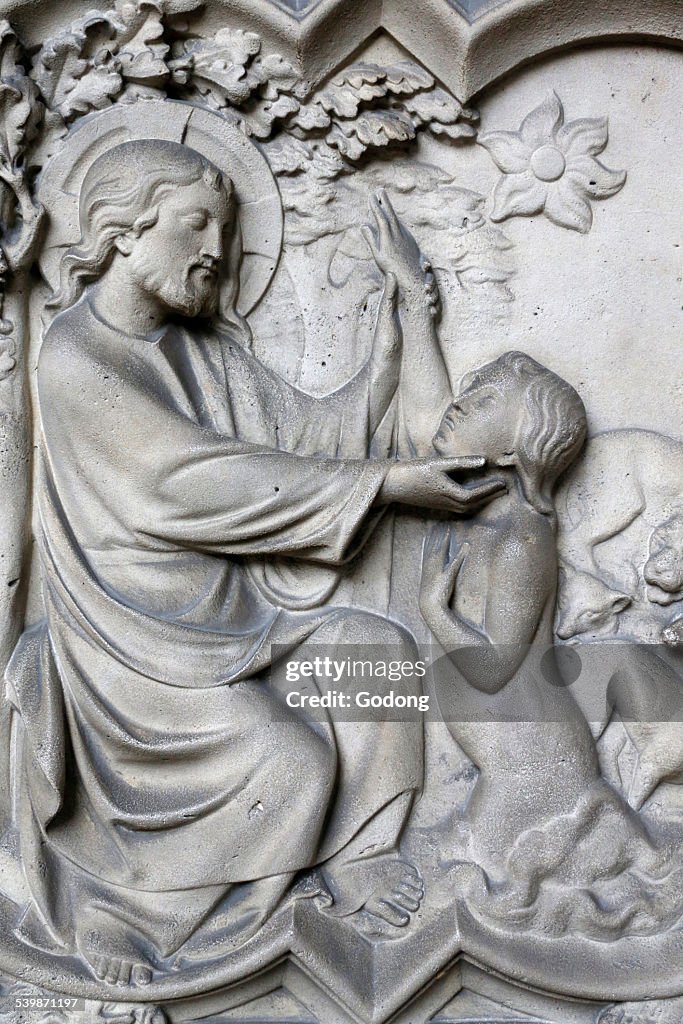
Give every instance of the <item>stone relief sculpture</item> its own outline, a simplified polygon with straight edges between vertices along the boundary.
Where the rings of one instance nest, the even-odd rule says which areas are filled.
[[[468,912],[498,916],[508,927],[561,930],[605,936],[613,927],[622,931],[628,891],[639,904],[626,912],[632,927],[639,920],[655,892],[662,897],[662,873],[673,869],[669,851],[660,853],[634,813],[603,780],[586,719],[566,690],[550,706],[541,682],[552,642],[554,524],[549,500],[556,477],[575,457],[585,435],[585,416],[579,396],[563,382],[520,353],[511,353],[479,371],[447,412],[435,443],[439,451],[466,450],[475,439],[498,465],[516,467],[509,493],[452,538],[449,528],[437,527],[425,543],[421,607],[435,634],[450,654],[440,691],[449,730],[481,772],[467,809],[468,841],[450,867],[462,888],[475,862],[483,877],[471,877]],[[641,677],[629,679],[628,672],[612,676],[618,706],[632,686],[641,699],[649,684],[647,658],[629,666]],[[509,566],[509,587],[482,594],[481,578],[491,579],[491,560],[496,559],[495,580],[505,579],[504,566]],[[661,782],[665,759],[663,744],[648,764],[658,768]],[[620,1015],[605,1014],[599,1020],[629,1020],[628,1009]],[[634,888],[626,878],[633,867],[639,880]],[[623,886],[621,898],[613,901],[615,880]],[[619,905],[619,916],[610,920],[610,908]],[[676,676],[667,683],[676,691],[680,684]],[[572,808],[567,805],[573,791],[578,801]],[[639,807],[656,786],[643,792]],[[555,765],[555,777],[549,777],[548,764]],[[676,888],[673,872],[666,879]]]
[[[609,170],[596,158],[607,146],[608,132],[606,119],[582,119],[565,124],[562,103],[553,91],[542,104],[527,115],[518,132],[490,132],[479,136],[478,143],[488,150],[496,164],[506,175],[495,188],[492,220],[499,221],[515,215],[530,215],[542,212],[555,224],[585,233],[590,230],[592,223],[591,199],[604,199],[616,194],[624,185],[626,174]]]
[[[671,516],[654,529],[650,536],[648,548],[648,558],[643,571],[644,578],[647,585],[647,596],[650,601],[662,605],[671,605],[683,599],[683,520],[680,513]]]
[[[416,868],[386,857],[393,844],[384,840],[380,871],[370,856],[352,870],[353,893],[346,894],[333,859],[380,813],[396,819],[399,831],[420,780],[421,737],[415,722],[361,729],[328,745],[296,718],[275,726],[280,707],[261,680],[273,643],[289,651],[301,643],[394,645],[410,655],[411,639],[397,624],[348,609],[282,612],[263,599],[243,570],[249,556],[283,555],[334,566],[346,560],[372,529],[373,510],[393,502],[463,512],[501,490],[496,481],[466,490],[446,475],[477,462],[429,459],[391,464],[338,458],[356,428],[368,444],[388,410],[400,377],[406,408],[417,408],[408,364],[400,375],[399,280],[412,295],[423,295],[421,355],[429,338],[431,285],[415,242],[401,228],[384,195],[373,206],[377,227],[370,237],[387,278],[372,358],[348,385],[325,400],[312,400],[264,369],[240,346],[236,310],[222,308],[226,332],[202,338],[169,324],[170,316],[202,320],[217,312],[225,247],[238,245],[230,180],[195,151],[174,142],[144,139],[116,146],[95,161],[85,177],[80,196],[81,243],[64,254],[54,306],[60,311],[43,341],[37,375],[43,439],[37,496],[47,621],[23,637],[6,674],[23,762],[16,825],[32,898],[19,930],[29,943],[80,953],[101,980],[116,984],[149,983],[153,965],[177,954],[202,925],[214,957],[218,952],[214,914],[228,948],[254,932],[280,900],[297,872],[320,861],[343,910],[384,914],[389,923],[419,906],[422,883]],[[82,465],[100,465],[91,491],[78,484]],[[100,413],[94,430],[84,390]],[[348,779],[348,793],[335,786],[338,774]],[[360,791],[372,780],[366,808]],[[160,437],[174,442],[160,451]]]
[[[561,549],[565,570],[564,598],[560,601],[559,635],[565,639],[606,626],[618,627],[617,616],[632,604],[640,605],[647,619],[653,619],[652,605],[668,606],[680,600],[683,583],[681,572],[680,482],[683,472],[683,448],[678,440],[650,432],[629,430],[608,432],[592,439],[584,459],[560,494],[562,524]],[[598,479],[603,492],[599,501],[588,497]]]
[[[169,1022],[496,1024],[679,1024],[683,1016],[681,801],[683,774],[683,577],[681,408],[675,358],[672,182],[651,179],[651,162],[675,171],[674,34],[667,0],[646,16],[602,18],[578,0],[570,23],[546,0],[557,31],[520,30],[510,3],[450,6],[427,0],[419,27],[405,0],[353,9],[340,3],[119,0],[113,8],[53,10],[27,0],[0,25],[0,466],[2,473],[0,783],[0,1017],[3,1024],[162,1024]],[[568,48],[615,32],[618,47]]]

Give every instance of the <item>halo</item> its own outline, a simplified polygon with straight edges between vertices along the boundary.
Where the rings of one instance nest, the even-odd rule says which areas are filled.
[[[65,250],[80,241],[79,198],[82,184],[89,169],[97,158],[118,144],[143,139],[160,139],[184,144],[202,154],[231,179],[235,187],[244,251],[238,309],[242,315],[248,314],[257,304],[270,284],[280,256],[283,232],[283,210],[278,188],[266,159],[239,129],[211,111],[178,101],[139,100],[134,103],[114,106],[83,120],[67,137],[61,150],[48,161],[41,176],[38,198],[49,214],[49,225],[40,258],[40,266],[47,282],[55,289],[58,284],[61,258]]]

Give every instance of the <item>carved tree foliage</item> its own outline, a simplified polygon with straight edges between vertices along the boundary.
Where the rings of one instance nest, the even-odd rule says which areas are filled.
[[[175,43],[171,66],[177,81],[187,84],[186,96],[223,113],[256,139],[267,140],[283,128],[281,159],[291,171],[295,166],[301,170],[321,151],[326,169],[341,173],[345,160],[357,162],[370,150],[412,142],[423,129],[455,139],[474,137],[476,116],[435,84],[432,75],[410,60],[388,67],[366,62],[354,63],[309,97],[294,68],[278,54],[262,55],[260,38],[253,33],[223,28],[212,40],[190,39]],[[307,140],[309,145],[296,145]]]
[[[177,81],[186,85],[182,97],[201,103],[219,112],[242,127],[247,134],[263,140],[270,136],[276,123],[283,122],[299,109],[304,87],[294,68],[278,54],[262,55],[259,35],[241,30],[223,29],[212,39],[188,39],[174,44],[172,67]]]
[[[477,115],[436,85],[433,77],[424,69],[409,60],[388,67],[359,61],[336,76],[290,116],[286,123],[289,134],[280,138],[278,148],[271,153],[276,168],[286,173],[311,170],[316,177],[335,177],[371,152],[410,143],[423,131],[457,140],[475,137]]]
[[[10,272],[15,273],[26,265],[40,225],[41,212],[33,200],[25,157],[28,146],[35,139],[43,114],[43,107],[36,87],[26,73],[18,40],[8,23],[4,20],[0,25],[0,224],[2,228],[0,243],[0,334],[7,336],[12,332],[13,324],[3,316],[6,275]],[[14,341],[7,337],[0,344],[0,381],[8,376],[16,366]]]
[[[407,59],[388,66],[358,60],[312,93],[289,62],[278,54],[264,53],[258,34],[225,27],[207,39],[177,32],[165,17],[160,0],[118,0],[110,10],[89,12],[51,39],[35,54],[30,70],[16,38],[6,21],[0,27],[0,218],[3,230],[0,258],[0,289],[6,274],[26,265],[36,238],[41,216],[31,196],[30,169],[40,167],[76,119],[110,105],[143,97],[170,96],[210,108],[237,125],[262,146],[280,183],[289,217],[290,241],[300,244],[336,232],[346,242],[341,246],[362,254],[364,244],[354,234],[361,193],[378,182],[392,188],[400,203],[401,187],[383,154],[410,147],[422,132],[454,142],[475,139],[477,115],[444,90],[424,68]],[[509,299],[507,283],[511,274],[507,238],[483,215],[484,198],[457,188],[452,180],[434,182],[428,173],[422,189],[412,173],[405,218],[417,229],[438,231],[440,250],[462,287],[475,293],[484,286]],[[508,150],[518,143],[516,134],[495,132],[480,139],[504,171],[510,171]],[[491,216],[494,220],[529,210],[497,204]],[[12,368],[14,355],[7,347],[0,354],[0,378]],[[600,195],[613,194],[623,183],[623,175],[615,175]],[[443,218],[445,189],[456,204],[448,221]],[[594,175],[603,168],[593,161],[588,191],[601,184]],[[12,330],[0,307],[0,333]],[[591,153],[603,149],[607,134],[602,131]],[[590,207],[583,223],[570,225],[586,231]],[[565,134],[584,122],[563,127]],[[568,164],[567,180],[576,169]]]
[[[373,189],[385,188],[390,192],[395,209],[417,238],[424,250],[430,253],[435,268],[455,280],[467,296],[498,308],[512,299],[509,283],[514,271],[511,255],[512,244],[498,227],[490,223],[484,213],[485,197],[458,185],[451,174],[433,165],[395,157],[390,160],[379,159],[369,162],[355,174],[333,181],[321,173],[317,176],[300,172],[281,174],[280,183],[287,219],[287,238],[291,245],[306,245],[324,236],[337,235],[338,240],[328,272],[331,281],[336,282],[346,276],[341,267],[365,262],[370,272],[375,264],[363,236],[359,214]]]
[[[115,9],[105,12],[92,11],[45,44],[34,59],[32,73],[50,113],[50,123],[53,128],[62,128],[79,116],[107,107],[124,92],[135,97],[146,89],[163,87],[172,76],[166,61],[170,48],[164,39],[165,30],[160,7],[152,0],[139,0],[135,3],[119,0]]]
[[[409,60],[388,67],[357,61],[312,95],[292,65],[279,54],[264,54],[258,34],[225,27],[212,38],[187,37],[173,39],[157,0],[119,0],[113,10],[88,13],[44,45],[34,59],[32,75],[49,110],[51,126],[62,129],[79,116],[107,106],[122,96],[130,98],[152,89],[208,106],[241,126],[247,134],[265,141],[282,129],[318,148],[355,163],[369,150],[411,142],[423,130],[454,139],[474,137],[476,114],[463,108],[453,97],[437,86],[431,74]],[[305,160],[305,150],[294,150],[288,160]]]
[[[10,334],[13,326],[2,317],[5,276],[27,265],[34,247],[42,215],[31,194],[31,172],[42,165],[77,119],[115,103],[144,97],[169,96],[210,107],[264,146],[274,172],[294,185],[294,192],[305,181],[325,207],[335,197],[324,187],[370,158],[391,149],[410,145],[422,131],[454,140],[474,138],[477,115],[440,88],[425,69],[408,60],[387,66],[357,61],[312,94],[293,66],[279,54],[263,53],[260,38],[255,33],[225,28],[209,39],[173,34],[158,0],[118,0],[110,10],[88,12],[43,45],[30,64],[8,22],[0,23],[0,251],[0,333]],[[12,343],[6,342],[0,353],[0,379],[14,368]]]

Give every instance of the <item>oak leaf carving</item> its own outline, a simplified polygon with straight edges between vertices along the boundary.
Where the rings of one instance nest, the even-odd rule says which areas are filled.
[[[336,151],[343,159],[338,174],[348,169],[346,162],[356,163],[368,154],[394,145],[400,146],[412,141],[419,131],[426,130],[456,139],[476,136],[476,112],[464,108],[455,98],[436,85],[430,73],[414,62],[408,60],[387,66],[366,62],[357,62],[334,76],[328,84],[322,87],[285,122],[285,128],[302,139],[318,138],[324,140],[318,150]]]
[[[7,22],[1,22],[0,27],[0,165],[4,172],[5,179],[19,174],[27,146],[35,137],[42,117],[43,110],[35,85],[27,76],[21,63],[21,53],[17,38]]]
[[[28,265],[39,233],[43,212],[34,199],[26,158],[27,150],[37,133],[43,110],[35,83],[27,76],[23,62],[23,54],[16,35],[5,20],[0,25],[0,225],[2,232],[2,245],[0,249],[0,335],[9,335],[13,329],[13,323],[4,317],[4,301],[8,272],[15,273]],[[16,366],[16,346],[12,339],[5,338],[0,344],[0,379],[5,379]]]
[[[209,100],[213,109],[222,109],[228,106],[241,106],[251,95],[260,82],[259,75],[248,74],[248,67],[261,48],[260,38],[254,33],[236,29],[222,29],[211,39],[190,39],[176,45],[173,51],[175,59],[170,66],[176,71],[183,66],[187,68],[190,83],[202,97]]]
[[[116,46],[115,37],[119,26],[113,11],[108,13],[91,12],[46,43],[35,57],[31,74],[48,108],[68,122],[76,115],[103,108],[122,90],[123,82],[117,63],[111,57]]]
[[[433,76],[422,66],[411,60],[403,60],[387,68],[387,79],[389,91],[397,95],[413,94],[422,90],[428,90],[433,88],[435,84]]]
[[[382,148],[397,143],[412,141],[416,136],[415,126],[409,116],[397,110],[369,110],[362,113],[353,123],[353,133],[366,148]]]
[[[266,140],[270,137],[275,122],[284,120],[290,115],[298,110],[299,104],[293,97],[286,95],[280,95],[273,101],[265,101],[257,105],[245,115],[243,124],[248,134],[258,139]]]
[[[166,61],[170,48],[164,40],[165,31],[160,7],[152,0],[140,0],[136,3],[125,0],[119,0],[116,11],[122,21],[117,38],[117,56],[121,74],[126,81],[147,85],[162,84],[169,72]]]
[[[251,73],[257,80],[261,86],[261,93],[266,100],[276,100],[282,93],[299,95],[302,87],[301,78],[293,66],[279,54],[269,54],[255,59],[251,68]]]

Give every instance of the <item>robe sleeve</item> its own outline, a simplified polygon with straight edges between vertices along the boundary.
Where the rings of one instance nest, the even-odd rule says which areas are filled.
[[[291,409],[299,413],[296,422],[292,416],[288,421],[287,446],[300,452],[318,451],[340,458],[366,458],[371,446],[369,415],[368,374],[362,370],[344,389],[321,398],[307,395],[290,387],[288,399]]]
[[[386,467],[379,463],[365,463],[275,452],[234,441],[204,437],[178,449],[150,498],[158,512],[158,518],[148,527],[153,535],[168,542],[219,553],[245,555],[279,554],[329,564],[340,564],[356,552],[355,536],[368,516],[385,477]]]
[[[246,369],[259,394],[268,396],[269,408],[277,409],[278,435],[278,448],[296,452],[301,455],[326,455],[336,458],[365,459],[373,448],[373,439],[370,424],[370,396],[371,380],[367,364],[343,387],[325,396],[316,397],[300,390],[248,354],[243,363],[231,364],[229,377],[233,378]],[[269,410],[266,405],[263,411],[267,419]]]
[[[370,513],[387,471],[387,463],[294,454],[243,441],[207,429],[170,403],[148,367],[123,364],[103,367],[81,347],[66,359],[56,346],[43,354],[39,371],[39,394],[47,447],[54,475],[73,514],[91,522],[113,519],[133,537],[168,548],[184,547],[216,554],[247,555],[283,555],[332,565],[339,564],[356,553],[359,537],[378,516]],[[92,506],[83,515],[84,502]],[[106,533],[106,520],[99,530]]]

